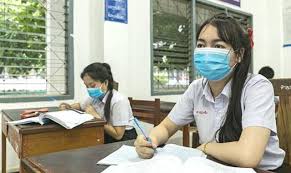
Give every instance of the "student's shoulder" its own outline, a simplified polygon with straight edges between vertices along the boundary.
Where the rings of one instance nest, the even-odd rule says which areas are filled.
[[[112,103],[122,102],[126,101],[124,102],[128,102],[128,98],[124,95],[117,91],[118,90],[113,89],[112,92],[113,92]]]
[[[248,74],[248,76],[245,83],[245,88],[259,89],[261,90],[265,89],[269,90],[273,88],[271,83],[268,79],[263,76],[259,74]]]

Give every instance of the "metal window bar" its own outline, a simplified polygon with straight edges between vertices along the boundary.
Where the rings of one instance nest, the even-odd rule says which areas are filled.
[[[68,37],[69,20],[68,17],[72,9],[68,10],[72,0],[60,0],[56,1],[50,0],[0,0],[0,102],[13,98],[36,98],[40,100],[47,100],[48,95],[60,98],[69,94],[69,83],[68,79],[72,79],[68,73],[70,61],[68,61],[69,52]]]
[[[60,39],[67,39],[67,36],[64,35],[66,34],[62,35],[51,34],[47,34],[43,33],[45,34],[38,33],[24,32],[13,30],[6,30],[0,29],[0,32],[4,33],[17,34],[21,34],[29,36],[38,36],[46,38],[47,37],[60,37]],[[1,39],[1,34],[0,37]],[[3,38],[3,35],[2,36]]]

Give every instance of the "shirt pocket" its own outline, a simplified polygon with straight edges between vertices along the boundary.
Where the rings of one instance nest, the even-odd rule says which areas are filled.
[[[204,111],[197,110],[193,110],[194,117],[196,125],[198,130],[199,136],[199,142],[202,143],[208,142],[212,140],[213,140],[214,134],[215,134],[214,129],[214,121],[211,117],[209,112],[202,110]]]

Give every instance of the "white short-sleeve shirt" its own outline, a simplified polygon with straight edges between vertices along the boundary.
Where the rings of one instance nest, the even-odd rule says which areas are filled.
[[[206,79],[202,79],[194,80],[176,104],[169,114],[169,118],[177,125],[185,125],[195,120],[198,130],[200,140],[200,144],[208,142],[215,141],[215,133],[222,125],[226,117],[226,113],[231,93],[231,85],[232,81],[228,82],[220,94],[214,99],[212,95]],[[266,127],[272,131],[262,159],[258,167],[259,169],[268,170],[272,170],[277,168],[282,165],[285,154],[284,150],[280,149],[277,133],[275,117],[274,92],[272,85],[267,79],[260,75],[253,75],[249,74],[242,91],[241,101],[242,117],[242,129],[252,126]]]
[[[126,126],[126,130],[129,130],[133,128],[133,115],[131,107],[128,98],[124,96],[117,91],[113,89],[113,94],[110,106],[110,119],[108,123],[112,125],[113,126]],[[85,110],[86,106],[87,106],[91,104],[95,109],[98,114],[100,115],[103,120],[105,120],[104,111],[104,107],[108,96],[108,92],[101,101],[97,99],[93,100],[90,96],[85,101],[81,103],[81,109]]]

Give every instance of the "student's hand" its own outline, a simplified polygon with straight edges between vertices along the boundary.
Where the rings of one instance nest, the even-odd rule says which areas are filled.
[[[70,104],[65,103],[61,103],[59,106],[60,111],[61,110],[65,110],[71,108]]]
[[[88,105],[87,107],[86,105],[85,111],[86,113],[94,116],[95,118],[100,119],[101,119],[101,116],[97,113],[95,109],[92,105]]]
[[[148,159],[153,157],[155,150],[157,147],[157,142],[155,140],[151,139],[152,141],[152,143],[151,143],[148,141],[146,139],[143,135],[139,135],[135,141],[134,144],[137,154],[138,152],[139,157],[143,158],[144,159]]]

